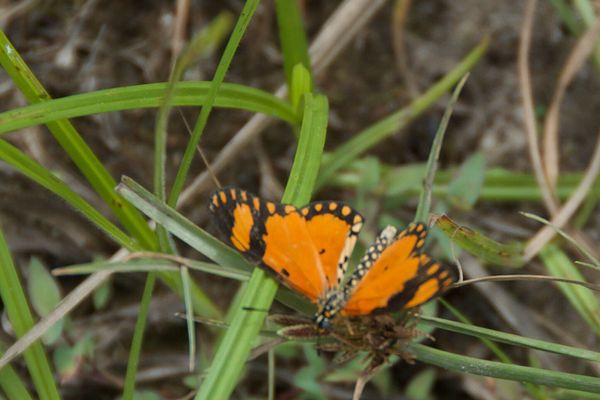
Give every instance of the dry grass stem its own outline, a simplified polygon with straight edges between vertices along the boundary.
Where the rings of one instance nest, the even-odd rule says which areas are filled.
[[[540,188],[545,206],[552,215],[558,210],[559,206],[558,201],[552,191],[543,168],[537,135],[531,80],[528,58],[530,49],[534,14],[537,0],[529,0],[526,4],[520,39],[518,57],[518,67],[519,81],[522,97],[525,129],[528,141],[529,155],[537,182]]]
[[[174,65],[176,59],[179,55],[185,44],[186,39],[187,23],[188,25],[190,6],[190,0],[177,0],[176,3],[175,16],[173,28],[173,34],[171,44],[172,65]]]
[[[568,200],[554,216],[551,221],[551,226],[544,226],[528,243],[524,251],[524,256],[526,260],[530,260],[540,251],[542,247],[550,241],[556,233],[555,227],[562,229],[573,215],[577,209],[581,204],[587,195],[597,177],[600,170],[600,133],[599,131],[596,147],[590,163],[582,180],[575,191]]]
[[[580,38],[570,54],[562,70],[544,122],[543,143],[543,159],[546,175],[552,188],[555,188],[559,173],[560,168],[558,134],[559,126],[560,107],[567,88],[593,51],[600,32],[600,21],[598,21]]]

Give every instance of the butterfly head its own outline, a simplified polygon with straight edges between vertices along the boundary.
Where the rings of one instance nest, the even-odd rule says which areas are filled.
[[[344,297],[342,293],[335,291],[327,295],[325,301],[320,305],[319,310],[314,317],[314,321],[316,325],[320,328],[324,329],[328,329],[331,325],[331,320],[335,317],[342,307],[344,302]]]

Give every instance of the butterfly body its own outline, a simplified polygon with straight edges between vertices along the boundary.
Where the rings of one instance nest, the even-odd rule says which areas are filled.
[[[421,252],[427,233],[426,225],[420,223],[412,224],[401,232],[390,226],[383,230],[366,252],[349,278],[344,282],[348,261],[364,222],[363,217],[348,205],[333,201],[315,202],[301,208],[262,200],[246,191],[235,188],[225,188],[217,191],[211,196],[209,208],[215,217],[220,230],[232,245],[246,257],[271,274],[286,286],[305,296],[319,308],[313,319],[320,328],[327,328],[336,316],[357,316],[373,314],[392,309],[407,309],[415,307],[443,292],[455,279],[451,270],[436,262]]]

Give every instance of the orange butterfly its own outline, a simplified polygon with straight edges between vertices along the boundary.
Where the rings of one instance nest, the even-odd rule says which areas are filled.
[[[318,327],[325,328],[338,313],[344,316],[357,316],[392,310],[407,309],[419,306],[445,291],[456,279],[454,271],[421,253],[427,234],[427,227],[421,223],[413,223],[401,232],[390,226],[384,229],[369,248],[350,277],[344,282],[348,261],[363,225],[363,217],[349,206],[335,201],[319,201],[300,208],[289,205],[265,201],[243,190],[235,188],[218,189],[211,197],[209,208],[216,218],[219,228],[233,246],[252,262],[260,266],[289,288],[300,293],[319,307],[314,319]]]

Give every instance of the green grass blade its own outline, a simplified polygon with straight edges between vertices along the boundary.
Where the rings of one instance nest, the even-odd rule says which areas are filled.
[[[186,180],[198,144],[203,132],[214,103],[216,97],[233,57],[246,29],[250,22],[258,4],[258,0],[247,0],[243,8],[217,67],[209,90],[205,104],[202,108],[183,156],[168,200],[169,205],[175,207]]]
[[[502,343],[519,346],[527,348],[549,352],[596,362],[600,362],[600,353],[593,351],[549,342],[525,337],[509,333],[502,332],[491,329],[449,320],[428,316],[420,316],[419,321],[441,329],[454,332],[476,337],[480,339],[486,339]]]
[[[490,42],[487,37],[473,50],[452,70],[423,94],[406,107],[364,130],[335,150],[323,164],[316,187],[321,187],[341,168],[345,166],[364,152],[393,134],[413,120],[434,104],[434,102],[450,89],[464,75],[476,64],[485,52]]]
[[[184,288],[184,296],[186,315],[186,321],[188,333],[188,338],[189,346],[188,344],[189,360],[189,370],[193,371],[195,367],[196,339],[194,321],[194,316],[190,291],[185,289],[190,287],[190,277],[188,267],[182,267],[180,272],[183,286]]]
[[[190,269],[223,277],[241,281],[245,281],[249,279],[250,273],[246,271],[223,265],[223,266],[212,263],[198,261],[181,257],[174,259],[158,258],[138,258],[127,261],[103,261],[73,265],[65,267],[54,269],[52,274],[57,276],[70,275],[91,274],[95,272],[109,270],[115,273],[146,272],[157,271],[170,271],[177,272],[180,264]]]
[[[56,276],[91,274],[100,271],[110,271],[116,273],[143,272],[160,271],[167,271],[178,272],[179,268],[174,263],[167,260],[153,259],[134,259],[127,261],[99,261],[95,262],[78,264],[54,269],[51,273]]]
[[[62,119],[78,117],[108,112],[159,107],[167,89],[169,83],[153,83],[124,87],[107,89],[50,100],[0,113],[0,134]],[[298,124],[298,118],[289,104],[267,92],[254,88],[231,83],[223,83],[214,103],[214,107],[240,109],[267,114],[293,124]],[[171,106],[197,106],[205,104],[210,87],[210,82],[177,82],[174,86],[171,101]]]
[[[231,266],[243,271],[252,271],[254,267],[238,253],[222,242],[205,231],[199,228],[176,211],[160,201],[138,184],[128,177],[123,177],[122,182],[117,188],[118,192],[145,214],[167,229],[171,233],[210,259],[222,265],[226,265]]]
[[[33,400],[27,389],[21,378],[13,368],[9,365],[1,369],[0,370],[0,387],[8,399],[29,400]]]
[[[418,344],[409,344],[408,349],[415,354],[417,360],[456,372],[472,374],[535,384],[596,393],[600,393],[600,378],[554,371],[543,369],[507,364],[460,355]]]
[[[17,337],[21,337],[27,333],[34,325],[34,321],[22,286],[2,231],[0,228],[0,294],[10,321]],[[56,400],[60,399],[51,368],[41,343],[37,342],[29,347],[23,354],[27,367],[32,379],[39,398],[44,399]]]
[[[147,277],[140,305],[139,316],[136,321],[136,323],[128,360],[122,400],[132,400],[134,395],[136,373],[139,362],[139,358],[141,350],[148,311],[154,288],[156,279],[156,272],[149,272]]]
[[[154,234],[139,213],[122,199],[113,189],[116,183],[112,177],[104,167],[73,126],[67,119],[48,123],[47,126],[57,141],[86,178],[91,185],[117,217],[125,228],[129,232],[144,246],[148,249],[154,249],[157,243]],[[14,48],[4,33],[0,30],[0,63],[23,94],[29,103],[40,103],[49,100],[50,96]]]
[[[296,0],[276,0],[275,4],[279,36],[282,50],[285,76],[288,88],[292,88],[292,72],[296,65],[300,64],[307,70],[310,77],[310,82],[313,82],[307,40],[299,7],[299,2]],[[290,98],[293,98],[292,93],[290,90]],[[312,88],[308,91],[312,92]]]
[[[64,200],[70,205],[80,212],[117,243],[122,246],[132,251],[137,251],[141,250],[141,246],[133,239],[127,235],[112,223],[76,193],[66,184],[42,166],[15,147],[3,140],[0,140],[0,158],[14,168],[37,183],[54,193]],[[120,205],[126,202],[119,196]]]
[[[563,283],[556,283],[560,289],[580,315],[599,337],[600,335],[600,304],[595,293],[589,289],[578,285],[571,285]],[[551,244],[544,247],[540,253],[541,258],[549,272],[553,276],[584,281],[586,280],[568,257],[560,248]]]
[[[178,57],[173,68],[156,118],[155,129],[154,158],[154,192],[161,201],[166,201],[166,187],[165,176],[168,120],[172,107],[172,102],[176,83],[180,81],[186,69],[199,57],[207,54],[217,46],[230,28],[232,17],[228,12],[223,12],[211,21],[209,25],[196,34]],[[174,249],[164,228],[160,225],[156,230],[160,247],[163,252],[173,253]],[[184,283],[184,294],[189,293]]]
[[[431,207],[432,195],[432,189],[438,160],[446,130],[456,102],[468,77],[468,73],[461,78],[454,90],[450,100],[447,105],[443,116],[433,141],[426,166],[423,186],[424,187],[420,194],[419,200],[415,216],[415,221],[427,221]]]
[[[221,343],[214,358],[205,381],[201,385],[200,390],[195,399],[227,399],[233,391],[243,369],[247,358],[262,327],[266,314],[262,312],[250,312],[241,308],[233,311],[232,322]],[[299,206],[307,203],[310,199],[318,171],[326,133],[328,109],[326,98],[320,95],[313,97],[307,93],[305,100],[304,118],[298,147],[286,189],[281,201]],[[256,269],[253,273],[242,296],[241,304],[261,310],[269,308],[277,290],[277,283],[262,270]]]

